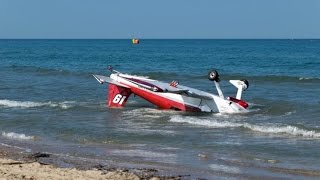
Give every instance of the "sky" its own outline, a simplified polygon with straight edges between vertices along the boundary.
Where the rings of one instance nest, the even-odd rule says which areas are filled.
[[[320,0],[0,0],[0,39],[7,39],[33,38],[46,39],[122,39],[133,38],[156,39],[234,39],[277,39],[320,38]]]

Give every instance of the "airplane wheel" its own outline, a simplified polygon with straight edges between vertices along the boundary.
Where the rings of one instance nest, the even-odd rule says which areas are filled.
[[[245,86],[244,85],[243,90],[245,90],[249,88],[249,82],[245,79],[240,80],[243,82],[244,82]]]
[[[219,82],[219,76],[218,72],[214,69],[213,69],[209,71],[208,75],[208,79],[211,81],[215,81]]]

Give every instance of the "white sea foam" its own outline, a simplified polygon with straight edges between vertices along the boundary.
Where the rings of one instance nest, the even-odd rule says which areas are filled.
[[[155,115],[149,114],[151,115],[148,114],[143,116],[145,117],[143,118],[161,118],[163,116],[159,115]]]
[[[145,147],[147,145],[145,144],[129,144],[130,147]]]
[[[129,110],[125,111],[122,113],[122,117],[125,119],[133,119],[133,117],[137,117],[142,120],[146,120],[151,121],[158,120],[158,119],[163,117],[164,115],[168,115],[177,114],[177,112],[175,111],[165,111],[157,109],[151,108],[139,108],[137,109]]]
[[[320,138],[320,133],[313,130],[308,130],[289,125],[271,124],[252,124],[244,122],[233,122],[226,120],[220,120],[222,121],[207,119],[201,119],[192,117],[172,116],[170,120],[172,122],[185,123],[213,128],[232,128],[236,127],[240,128],[244,128],[248,129],[252,131],[270,134],[281,134],[295,136],[300,136],[310,138]]]
[[[179,150],[181,148],[173,147],[164,147],[160,149],[164,150]]]
[[[310,77],[300,77],[299,79],[300,81],[305,80],[319,80],[320,78]]]
[[[135,157],[150,159],[167,163],[175,163],[177,160],[177,155],[173,153],[163,152],[148,151],[144,150],[136,149],[129,149],[127,150],[116,150],[110,151],[113,155],[117,155],[122,157],[124,156],[131,157]]]
[[[13,132],[7,132],[9,133],[5,132],[2,132],[2,136],[6,137],[7,138],[13,139],[24,140],[33,140],[36,138],[33,136],[28,136],[24,134],[21,134]]]
[[[209,167],[214,170],[217,171],[221,171],[223,172],[236,174],[241,173],[241,171],[238,167],[230,166],[223,165],[219,164],[210,164]]]
[[[111,153],[115,155],[130,156],[132,157],[137,156],[151,158],[176,158],[176,155],[171,153],[164,153],[156,152],[141,150],[116,150]]]
[[[289,111],[291,112],[287,112],[283,115],[285,116],[288,116],[293,114],[297,112],[295,111]]]
[[[123,114],[132,116],[132,115],[136,116],[147,115],[152,115],[150,116],[154,115],[156,116],[161,115],[166,113],[168,114],[176,111],[165,111],[153,108],[137,108],[139,109],[135,109],[123,112]]]
[[[172,130],[164,130],[150,129],[150,127],[146,125],[139,123],[136,125],[128,125],[128,127],[124,128],[119,128],[119,130],[124,131],[130,133],[147,135],[151,135],[158,134],[166,136],[172,136],[176,134],[176,132]]]
[[[276,134],[285,134],[294,136],[298,136],[314,138],[320,138],[320,133],[317,132],[313,130],[307,130],[299,128],[294,126],[288,125],[274,125],[268,126],[258,125],[254,125],[246,123],[245,122],[244,127],[254,131],[265,133]]]
[[[214,128],[225,128],[236,127],[240,127],[243,125],[240,123],[225,121],[221,121],[205,119],[201,119],[193,117],[186,117],[175,115],[177,116],[171,116],[170,121],[173,122],[186,123],[196,125],[204,126]]]
[[[0,106],[8,107],[13,108],[27,108],[42,107],[46,107],[44,106],[51,107],[56,107],[64,109],[67,109],[71,107],[74,102],[70,101],[58,102],[50,102],[52,101],[46,102],[41,102],[23,101],[16,101],[4,99],[5,100],[0,100]]]

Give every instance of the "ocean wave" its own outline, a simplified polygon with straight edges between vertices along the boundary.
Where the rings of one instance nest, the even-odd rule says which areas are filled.
[[[138,150],[131,149],[133,150],[115,150],[111,152],[111,153],[115,155],[128,156],[133,156],[133,157],[137,156],[149,158],[175,158],[177,157],[176,154],[169,153],[165,153],[150,151],[142,150],[136,149]]]
[[[13,132],[2,132],[2,136],[8,138],[12,139],[25,140],[34,140],[35,138],[35,136],[28,136],[24,134],[21,134]]]
[[[305,77],[301,76],[296,76],[276,75],[268,75],[264,76],[252,75],[253,76],[247,75],[222,75],[220,76],[223,81],[228,81],[234,79],[245,79],[249,81],[249,82],[266,83],[270,82],[271,83],[319,83],[320,81],[320,77],[316,77],[306,76]],[[196,76],[184,74],[183,77],[183,82],[186,80],[193,80],[197,81],[202,80],[206,80],[207,76],[206,75]],[[180,77],[176,76],[178,81]],[[166,78],[170,77],[171,76],[167,76]]]
[[[50,102],[52,101],[46,102],[41,102],[23,101],[16,101],[4,99],[2,100],[0,100],[0,106],[8,107],[13,108],[27,108],[44,107],[57,107],[63,109],[68,109],[72,107],[73,107],[74,102],[70,101],[58,102]]]
[[[133,72],[129,74],[132,74],[137,75],[149,78],[161,80],[163,78],[177,78],[178,76],[178,74],[173,72],[147,72],[143,73],[139,72]]]
[[[192,117],[172,116],[169,121],[171,122],[186,123],[194,125],[204,126],[212,128],[243,128],[247,129],[251,131],[269,134],[273,134],[295,136],[299,136],[309,138],[320,138],[320,132],[318,132],[314,130],[309,130],[301,128],[296,127],[291,125],[273,124],[252,124],[244,122],[238,122],[222,121],[203,119],[196,118]]]
[[[117,150],[109,151],[113,154],[112,155],[124,157],[122,156],[129,157],[147,159],[161,162],[166,163],[175,163],[177,160],[177,155],[173,153],[163,152],[156,151],[152,151],[136,149],[120,150],[121,149]]]
[[[32,66],[16,65],[12,65],[10,66],[4,67],[4,70],[7,69],[10,71],[14,71],[20,73],[34,73],[43,76],[47,76],[45,75],[51,76],[55,76],[59,75],[64,76],[79,76],[83,77],[84,76],[90,77],[92,76],[90,75],[95,73],[93,72],[73,71],[65,69],[53,68],[42,67]]]
[[[306,80],[320,80],[320,78],[310,77],[299,77],[300,82],[301,81]]]
[[[135,109],[131,110],[127,110],[122,113],[123,118],[128,118],[137,117],[147,119],[155,119],[163,117],[165,115],[170,115],[180,113],[177,111],[169,111],[171,110],[166,111],[153,108],[145,107],[143,107]]]
[[[308,137],[315,138],[320,138],[320,133],[317,132],[313,130],[308,130],[299,128],[294,126],[288,125],[277,125],[279,126],[274,125],[268,126],[258,125],[254,125],[245,123],[243,127],[247,128],[251,130],[264,133],[279,134],[286,134],[296,136]]]
[[[176,132],[171,130],[164,130],[150,129],[146,129],[151,127],[146,127],[146,125],[138,123],[138,125],[134,126],[129,127],[131,128],[123,128],[119,129],[119,130],[129,133],[131,133],[139,135],[157,135],[168,136],[172,136],[176,134]]]
[[[306,82],[316,82],[320,81],[320,78],[318,77],[312,77],[290,76],[272,75],[268,76],[260,76],[244,77],[244,79],[250,79],[255,81],[270,82],[282,82],[280,83],[287,82],[295,82],[299,83]]]
[[[320,82],[320,77],[316,77],[306,76],[305,77],[301,76],[295,76],[277,75],[270,75],[260,76],[254,75],[250,76],[241,74],[237,75],[238,74],[228,74],[224,75],[221,75],[221,79],[225,80],[236,79],[246,79],[250,82],[254,81],[259,82],[272,82],[277,83],[277,82],[281,83],[288,82],[295,82],[299,83],[310,82]],[[198,79],[205,79],[208,77],[204,75],[200,76],[195,77]]]
[[[215,171],[221,171],[227,173],[237,174],[241,173],[241,169],[237,167],[233,166],[229,166],[220,164],[210,164],[209,167],[210,168],[214,170]]]
[[[49,74],[56,73],[60,73],[67,74],[71,73],[70,71],[59,69],[49,68],[33,66],[17,65],[10,65],[12,66],[8,66],[7,68],[18,72],[34,72],[46,74],[48,73]]]

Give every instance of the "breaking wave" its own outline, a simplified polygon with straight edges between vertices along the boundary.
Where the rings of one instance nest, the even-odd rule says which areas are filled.
[[[300,77],[299,79],[300,81],[307,80],[320,80],[320,78],[306,77]]]
[[[0,100],[0,106],[8,107],[13,108],[26,108],[43,107],[57,107],[63,109],[68,109],[72,107],[74,106],[71,104],[75,103],[71,101],[57,102],[50,102],[52,101],[46,102],[41,102],[23,101],[16,101],[4,99],[5,100]]]
[[[265,124],[254,124],[239,122],[222,121],[203,119],[195,118],[191,117],[173,116],[172,116],[169,121],[172,122],[185,123],[213,128],[244,128],[252,131],[269,134],[281,134],[295,136],[300,136],[310,138],[320,138],[320,132],[318,132],[314,130],[308,130],[300,128],[290,125]]]
[[[7,132],[9,133],[5,132],[2,132],[2,136],[6,137],[7,138],[13,139],[26,140],[33,140],[36,138],[33,136],[28,136],[24,134],[21,134],[13,132]]]

